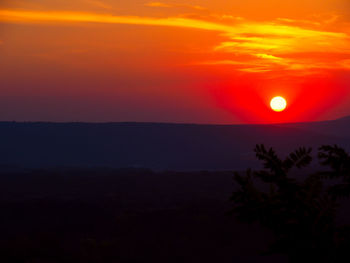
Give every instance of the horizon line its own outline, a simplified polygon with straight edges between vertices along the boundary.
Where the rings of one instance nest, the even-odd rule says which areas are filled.
[[[30,124],[98,124],[96,125],[103,124],[149,124],[172,125],[187,125],[210,126],[255,126],[262,125],[260,126],[271,125],[277,125],[294,124],[317,123],[327,122],[334,121],[338,121],[344,119],[350,119],[350,115],[346,115],[335,119],[330,119],[314,121],[307,121],[285,122],[261,123],[206,123],[184,122],[172,122],[150,121],[47,121],[41,120],[37,121],[33,120],[23,121],[18,121],[14,120],[10,121],[5,121],[0,120],[0,124],[3,123],[7,123]]]

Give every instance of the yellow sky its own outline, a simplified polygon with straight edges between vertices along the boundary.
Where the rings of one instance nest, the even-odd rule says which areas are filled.
[[[0,21],[7,23],[89,23],[116,24],[125,24],[145,26],[157,26],[178,27],[186,29],[196,29],[208,31],[214,31],[227,39],[212,47],[214,52],[233,53],[237,55],[248,55],[251,59],[244,59],[238,58],[234,61],[228,58],[223,60],[207,61],[194,61],[199,64],[217,65],[221,63],[241,66],[239,70],[248,71],[252,69],[263,72],[281,69],[296,71],[315,69],[349,69],[350,37],[346,12],[342,11],[346,5],[346,1],[323,1],[319,7],[310,1],[303,1],[300,7],[294,0],[292,6],[286,2],[281,6],[281,1],[265,1],[265,7],[261,9],[257,8],[262,1],[254,1],[249,5],[248,1],[243,5],[236,3],[227,6],[241,10],[239,14],[226,13],[210,13],[211,9],[202,5],[177,2],[145,2],[135,1],[128,4],[118,5],[108,1],[83,0],[67,6],[73,10],[68,9],[61,1],[54,1],[47,5],[40,1],[31,1],[24,3],[20,1],[15,2],[10,6],[0,9]],[[290,17],[297,10],[309,11],[310,13],[303,18]],[[133,6],[138,7],[134,9],[139,11],[140,15],[126,15],[124,11]],[[78,3],[88,7],[92,11],[76,11]],[[291,57],[297,53],[305,53],[304,59]],[[330,55],[321,56],[318,54],[326,51],[334,54],[333,60]],[[167,15],[168,10],[178,10],[178,14]],[[155,10],[161,11],[162,16],[154,15]],[[253,17],[252,12],[256,14],[254,19],[249,19],[244,16],[246,11],[247,17]],[[282,17],[287,9],[289,13],[289,17]],[[220,10],[221,6],[219,2],[216,7],[210,7]],[[268,6],[274,5],[273,14]],[[326,12],[321,12],[324,7],[328,7]],[[341,58],[335,54],[344,54]],[[334,11],[330,11],[329,7],[333,7]],[[150,12],[144,12],[148,8]],[[186,11],[192,13],[180,13]],[[312,55],[317,52],[317,56]]]

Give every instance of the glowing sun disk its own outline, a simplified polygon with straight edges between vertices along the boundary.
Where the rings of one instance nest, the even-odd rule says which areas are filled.
[[[271,109],[277,112],[281,112],[281,111],[285,110],[286,106],[287,106],[287,102],[286,101],[283,97],[279,96],[275,96],[277,97],[272,98],[270,104]]]

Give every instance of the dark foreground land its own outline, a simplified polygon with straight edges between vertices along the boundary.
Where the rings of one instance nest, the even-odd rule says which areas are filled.
[[[240,188],[234,183],[232,170],[244,170],[249,167],[255,169],[261,166],[253,151],[255,144],[262,143],[273,147],[283,157],[299,146],[313,147],[312,157],[316,157],[318,146],[338,144],[350,151],[350,117],[326,122],[272,125],[197,125],[177,124],[121,123],[92,124],[84,123],[30,123],[0,122],[0,262],[17,263],[76,263],[199,262],[203,263],[248,262],[287,262],[283,255],[262,255],[274,238],[270,231],[255,224],[243,224],[227,214],[233,207],[229,200],[231,193]],[[350,204],[342,202],[336,219],[341,225],[350,223]],[[318,162],[314,162],[303,170],[302,177],[319,169]],[[347,185],[350,186],[350,156],[343,163],[346,170]],[[321,202],[315,212],[320,212],[327,202]],[[79,169],[59,169],[55,167],[82,167]],[[255,209],[256,201],[245,207]],[[148,167],[158,172],[137,168]],[[120,167],[134,167],[130,169],[120,169]],[[167,170],[184,172],[163,172]],[[195,171],[208,170],[207,172],[190,172]],[[95,167],[112,167],[107,169]]]
[[[256,226],[239,223],[233,217],[226,214],[230,209],[229,198],[234,186],[231,172],[204,172],[182,173],[169,172],[155,173],[147,170],[128,169],[124,170],[77,170],[33,171],[0,175],[0,207],[1,211],[0,224],[0,261],[21,263],[92,262],[221,262],[286,262],[282,256],[261,256],[271,239],[270,233]]]

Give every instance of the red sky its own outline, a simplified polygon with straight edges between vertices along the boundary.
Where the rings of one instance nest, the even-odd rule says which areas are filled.
[[[346,0],[297,0],[291,1],[267,0],[223,1],[195,0],[157,2],[137,0],[122,1],[104,0],[14,0],[0,2],[0,120],[33,121],[91,121],[95,122],[118,121],[184,122],[199,123],[265,123],[333,119],[350,114],[350,2]],[[269,100],[276,95],[284,96],[289,103],[285,112],[275,113],[269,107]]]

